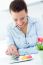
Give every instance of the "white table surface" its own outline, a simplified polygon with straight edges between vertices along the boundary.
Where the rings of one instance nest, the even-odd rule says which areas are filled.
[[[3,44],[1,41],[0,44],[1,42],[0,47],[0,65],[22,65],[20,64],[24,65],[28,65],[26,64],[31,65],[43,65],[43,51],[40,51],[36,54],[32,54],[33,59],[30,61],[22,62],[18,63],[10,64],[12,62],[11,57],[6,55],[5,52],[6,47],[7,49],[7,45],[3,40]]]

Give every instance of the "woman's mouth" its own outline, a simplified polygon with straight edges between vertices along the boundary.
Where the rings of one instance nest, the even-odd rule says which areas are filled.
[[[24,23],[22,24],[18,24],[19,27],[21,27],[25,24]]]

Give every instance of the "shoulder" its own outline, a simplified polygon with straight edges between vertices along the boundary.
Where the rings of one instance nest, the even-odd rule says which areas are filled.
[[[39,26],[40,23],[38,22],[41,20],[36,19],[38,18],[28,17],[30,25],[34,25]]]
[[[32,23],[37,23],[37,19],[32,17],[27,18],[29,19],[29,23],[34,24]]]

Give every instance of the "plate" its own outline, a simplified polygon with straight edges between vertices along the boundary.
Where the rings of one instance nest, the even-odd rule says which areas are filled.
[[[22,62],[28,61],[32,60],[32,56],[30,55],[23,55],[25,56],[20,56],[12,59],[12,62],[10,64]]]

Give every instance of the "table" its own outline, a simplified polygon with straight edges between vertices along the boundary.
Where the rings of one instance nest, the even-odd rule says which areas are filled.
[[[3,41],[3,44],[1,41],[0,48],[0,65],[22,65],[20,64],[24,65],[28,65],[26,64],[31,65],[43,65],[43,49],[42,51],[38,51],[38,53],[36,54],[32,54],[33,59],[30,61],[23,62],[11,64],[10,63],[11,59],[10,61],[11,57],[6,55],[5,52],[6,46],[7,46],[6,42]]]

